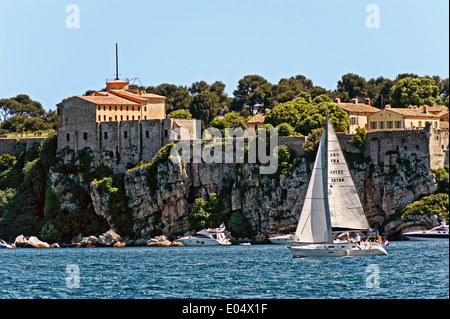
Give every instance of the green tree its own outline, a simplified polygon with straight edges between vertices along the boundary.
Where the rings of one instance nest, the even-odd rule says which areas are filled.
[[[352,145],[356,148],[361,148],[364,143],[366,136],[367,132],[365,128],[356,127],[356,133],[349,142]]]
[[[439,103],[440,101],[438,97],[439,95],[439,90],[434,81],[434,80],[427,78],[410,77],[406,77],[398,81],[393,85],[391,95],[391,103],[392,107],[403,108],[409,105],[415,105],[420,106],[425,104],[430,105],[433,103]]]
[[[290,136],[294,135],[295,131],[293,127],[290,124],[286,123],[281,123],[276,127],[278,130],[278,135],[281,136]]]
[[[232,111],[241,112],[247,110],[246,115],[253,114],[259,105],[263,104],[266,92],[271,91],[272,86],[266,79],[261,76],[257,75],[246,75],[240,80],[239,80],[237,88],[233,93],[234,94],[234,98],[230,106]]]
[[[9,154],[2,154],[4,155],[0,156],[0,172],[8,169],[12,167],[13,167],[16,162],[16,157],[12,156]]]
[[[206,201],[202,198],[198,198],[194,201],[192,213],[185,217],[189,223],[189,229],[198,231],[208,226],[214,227],[218,227],[219,225],[227,220],[230,210],[229,203],[225,200],[218,197],[216,193],[211,193],[208,200]]]
[[[366,87],[366,80],[362,77],[353,73],[349,73],[342,76],[341,80],[338,81],[337,86],[337,92],[347,92],[349,99],[356,98],[361,98],[367,96]]]
[[[161,95],[166,97],[166,113],[168,114],[174,110],[185,109],[189,109],[190,104],[192,100],[192,97],[189,93],[189,89],[185,86],[176,86],[178,85],[164,83],[157,86],[156,87],[150,86],[146,88],[146,92]]]
[[[213,119],[218,115],[221,109],[221,106],[219,102],[219,97],[214,93],[208,91],[204,91],[194,96],[189,108],[190,112],[195,119],[201,120],[202,130],[206,129],[210,124]]]
[[[187,110],[181,109],[173,111],[172,112],[168,114],[169,118],[179,118],[190,119],[192,118],[192,114]]]
[[[444,193],[448,194],[449,192],[449,165],[447,165],[443,168],[440,168],[433,170],[434,176],[435,174],[435,179],[437,184],[437,188],[436,192],[439,193]]]

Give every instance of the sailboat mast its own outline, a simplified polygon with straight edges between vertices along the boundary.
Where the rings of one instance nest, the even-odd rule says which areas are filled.
[[[325,130],[325,159],[324,163],[323,168],[325,171],[323,175],[324,181],[323,185],[324,203],[326,223],[327,226],[328,240],[329,243],[333,243],[332,227],[331,224],[330,211],[328,197],[328,156],[329,158],[328,151],[329,147],[328,146],[328,142],[329,134],[328,125],[329,120],[328,117],[328,113],[326,113]]]

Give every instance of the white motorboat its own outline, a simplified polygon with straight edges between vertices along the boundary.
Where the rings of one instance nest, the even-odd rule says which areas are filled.
[[[403,233],[403,235],[407,237],[410,240],[417,240],[421,241],[428,240],[449,240],[449,226],[444,223],[442,223],[442,224],[431,229],[423,231],[422,230],[418,231],[414,231]]]
[[[289,234],[285,235],[283,235],[273,236],[269,237],[268,239],[272,244],[281,245],[291,245],[293,241],[295,235]]]
[[[9,248],[7,249],[14,248],[13,246],[5,242],[4,240],[0,239],[0,249],[5,248]]]
[[[225,229],[224,223],[217,228],[210,228],[199,231],[193,236],[188,236],[182,237],[178,239],[184,246],[212,246],[227,245],[231,245],[231,243],[224,233]]]
[[[371,241],[367,239],[363,241],[333,240],[333,234],[366,231],[370,229],[351,176],[338,140],[327,114],[325,124],[303,206],[292,245],[288,247],[293,258],[304,257],[330,257],[388,255],[380,240]]]

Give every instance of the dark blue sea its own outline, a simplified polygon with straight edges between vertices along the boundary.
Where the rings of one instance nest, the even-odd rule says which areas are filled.
[[[283,246],[269,245],[206,247],[73,248],[49,249],[0,249],[0,299],[57,299],[150,298],[154,299],[181,298],[210,299],[214,298],[239,299],[387,299],[449,299],[449,241],[420,242],[404,241],[392,243],[387,249],[389,256],[328,258],[318,259],[292,259],[289,250]]]

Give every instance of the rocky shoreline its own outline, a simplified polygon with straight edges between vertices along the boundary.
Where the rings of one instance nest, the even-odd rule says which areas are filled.
[[[35,236],[26,237],[22,235],[17,236],[14,243],[10,244],[0,239],[0,248],[4,247],[5,248],[82,248],[105,247],[133,247],[156,246],[161,246],[165,247],[172,246],[184,246],[178,241],[169,241],[166,236],[157,236],[154,238],[148,239],[141,239],[135,240],[127,238],[123,238],[113,230],[109,230],[98,237],[94,236],[82,237],[81,235],[72,239],[70,243],[52,243],[50,244],[41,240]]]
[[[91,236],[84,237],[81,235],[73,238],[70,243],[49,243],[42,241],[35,236],[26,237],[20,234],[11,245],[0,238],[0,248],[82,248],[105,247],[136,247],[155,246],[159,247],[180,246],[184,245],[177,240],[171,241],[164,235],[149,239],[139,239],[135,240],[127,237],[123,238],[113,230],[110,230],[97,237]],[[437,216],[426,214],[422,215],[409,215],[391,222],[386,225],[386,232],[399,235],[387,237],[391,240],[404,240],[403,233],[407,231],[416,230],[423,230],[430,229],[440,224],[443,221]],[[231,241],[238,245],[241,242],[251,242],[258,243],[247,238],[238,240],[234,239]]]

